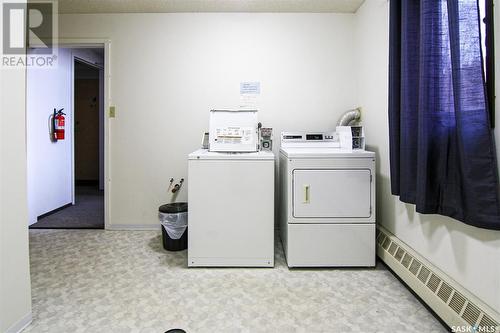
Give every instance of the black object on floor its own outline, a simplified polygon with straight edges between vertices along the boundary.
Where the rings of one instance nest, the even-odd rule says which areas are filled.
[[[37,222],[30,226],[30,229],[104,229],[104,195],[103,191],[99,190],[97,186],[77,186],[75,191],[76,193],[75,204],[62,209],[57,209],[52,213],[41,216]]]
[[[179,239],[172,239],[168,234],[162,225],[162,234],[163,246],[165,250],[172,251],[179,251],[187,249],[187,244],[188,240],[187,236],[188,232],[187,233],[187,228]],[[159,213],[172,214],[183,213],[188,211],[188,204],[185,202],[180,202],[176,203],[172,203],[163,205],[159,207]]]
[[[171,329],[165,332],[166,333],[185,333],[187,332],[181,329]]]

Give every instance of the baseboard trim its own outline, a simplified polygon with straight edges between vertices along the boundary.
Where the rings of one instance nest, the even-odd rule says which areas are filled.
[[[99,186],[99,180],[76,180],[75,183],[76,186]]]
[[[377,226],[377,253],[384,263],[388,265],[395,274],[409,287],[450,327],[459,332],[481,332],[496,333],[500,332],[500,314],[485,304],[477,297],[464,288],[452,278],[432,264],[425,258],[383,227]],[[476,330],[471,330],[474,326]]]
[[[38,216],[36,220],[36,222],[37,222],[45,217],[52,215],[64,209],[72,206],[73,205],[72,202],[71,202],[45,213]]]
[[[108,225],[106,226],[106,230],[115,231],[145,231],[160,230],[160,224],[158,223],[157,225],[145,224],[114,224]]]
[[[27,326],[31,324],[32,320],[32,313],[31,311],[28,313],[16,323],[6,330],[6,333],[18,333],[23,331]]]

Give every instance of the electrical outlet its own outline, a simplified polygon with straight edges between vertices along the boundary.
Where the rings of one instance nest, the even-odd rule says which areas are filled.
[[[111,118],[115,118],[115,106],[110,106],[109,111],[109,117]]]

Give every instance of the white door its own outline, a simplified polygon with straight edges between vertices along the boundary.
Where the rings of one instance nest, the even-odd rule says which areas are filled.
[[[355,170],[341,169],[333,169],[331,170],[294,170],[293,175],[293,216],[299,218],[366,218],[371,216],[371,175],[370,170],[366,169]]]

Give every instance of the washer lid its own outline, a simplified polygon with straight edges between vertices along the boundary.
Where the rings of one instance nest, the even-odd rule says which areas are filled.
[[[362,150],[353,150],[351,151],[339,148],[320,148],[316,147],[314,148],[281,148],[280,153],[289,158],[368,158],[375,157],[375,153],[370,151]]]
[[[206,149],[201,149],[196,151],[195,151],[188,155],[188,159],[191,160],[201,159],[208,160],[274,160],[274,154],[270,151],[246,152],[211,152]]]

